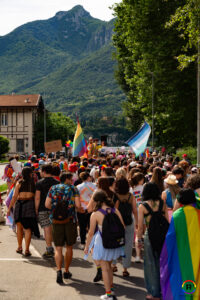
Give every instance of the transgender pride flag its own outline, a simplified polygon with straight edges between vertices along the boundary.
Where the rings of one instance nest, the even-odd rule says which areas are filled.
[[[83,132],[80,124],[78,120],[78,122],[76,132],[74,137],[73,146],[73,157],[77,156],[81,157],[82,156],[86,153],[87,153],[87,144],[83,134]]]
[[[144,152],[147,145],[148,140],[151,132],[151,128],[149,124],[146,122],[145,122],[137,133],[136,133],[126,142],[133,150],[137,157],[138,156]]]

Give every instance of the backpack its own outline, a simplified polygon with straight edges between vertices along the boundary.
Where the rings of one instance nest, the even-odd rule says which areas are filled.
[[[122,201],[118,200],[119,202],[118,210],[119,210],[121,214],[125,225],[128,226],[126,225],[131,225],[133,223],[132,212],[132,206],[129,202],[131,195],[130,193],[128,200],[126,198],[126,201]]]
[[[101,235],[102,237],[103,247],[107,249],[113,249],[118,248],[125,245],[125,229],[118,216],[115,212],[115,208],[108,208],[105,210],[101,209],[97,210],[100,211],[104,216],[104,218],[102,226],[102,231]]]
[[[151,216],[150,223],[149,221],[148,235],[153,251],[153,252],[157,252],[159,255],[160,256],[165,239],[169,226],[169,224],[165,217],[164,217],[162,209],[163,207],[163,201],[160,201],[159,207],[158,211],[153,211],[150,206],[146,202],[142,203],[144,206],[148,211]]]
[[[62,199],[58,199],[58,201],[53,212],[53,220],[58,221],[62,221],[64,222],[67,218],[68,220],[69,214],[68,201],[66,201],[65,195]]]

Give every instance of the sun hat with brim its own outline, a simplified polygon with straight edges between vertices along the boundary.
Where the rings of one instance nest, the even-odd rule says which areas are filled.
[[[175,175],[170,175],[163,181],[166,183],[172,185],[176,185],[178,182],[178,180],[177,180]]]
[[[157,156],[157,154],[158,153],[154,152],[153,151],[152,156]]]
[[[195,167],[194,166],[191,170],[192,173],[197,173],[198,171],[199,170]]]

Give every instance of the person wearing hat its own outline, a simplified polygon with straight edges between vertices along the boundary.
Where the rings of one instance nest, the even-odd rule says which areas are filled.
[[[171,174],[164,180],[165,183],[167,188],[162,192],[162,198],[165,203],[166,203],[168,211],[169,221],[171,221],[171,219],[173,211],[174,206],[176,199],[177,194],[180,192],[180,188],[178,185],[178,180],[177,180],[175,175]]]

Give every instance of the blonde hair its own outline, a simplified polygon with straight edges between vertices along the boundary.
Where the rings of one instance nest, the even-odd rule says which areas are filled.
[[[122,176],[126,178],[127,175],[126,170],[122,167],[121,167],[117,169],[116,174],[116,178],[118,178],[122,177]]]

